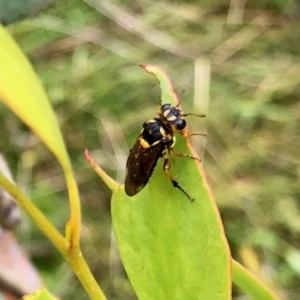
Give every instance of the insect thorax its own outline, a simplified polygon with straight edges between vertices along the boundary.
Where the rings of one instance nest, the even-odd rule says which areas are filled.
[[[170,147],[173,143],[173,133],[162,123],[160,119],[155,118],[149,120],[143,124],[143,128],[140,135],[140,143],[143,148],[148,148],[156,145],[160,143],[164,143],[166,146],[166,148]]]

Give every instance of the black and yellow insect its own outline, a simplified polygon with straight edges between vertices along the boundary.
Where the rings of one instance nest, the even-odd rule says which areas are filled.
[[[148,182],[160,157],[164,159],[163,169],[174,186],[180,190],[192,201],[194,201],[185,190],[179,185],[170,172],[170,162],[167,156],[167,151],[170,156],[185,157],[198,160],[199,159],[187,154],[173,152],[173,150],[176,140],[174,133],[178,133],[182,135],[187,136],[184,130],[186,125],[185,117],[191,115],[202,117],[206,115],[199,115],[191,113],[187,114],[183,114],[178,103],[177,107],[170,104],[162,104],[160,100],[160,105],[157,111],[158,117],[149,120],[143,124],[143,127],[137,140],[129,154],[126,165],[125,191],[128,196],[133,196],[142,190]],[[187,134],[189,135],[206,135],[201,133],[200,133]]]

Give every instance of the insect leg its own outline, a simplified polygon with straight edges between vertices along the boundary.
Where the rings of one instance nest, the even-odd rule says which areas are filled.
[[[205,133],[183,133],[182,135],[185,137],[190,137],[196,135],[207,136],[207,134]]]
[[[184,133],[183,135],[186,137],[190,137],[196,135],[206,136],[208,134],[204,133]],[[202,117],[206,117],[206,115],[204,114],[186,113],[188,114],[182,114],[183,117],[190,116]]]
[[[205,117],[207,116],[204,114],[198,114],[192,113],[188,113],[186,114],[181,114],[183,117],[190,116]]]
[[[170,170],[171,165],[169,160],[165,155],[164,157],[164,162],[163,169],[166,174],[171,182],[172,182],[173,186],[173,187],[177,188],[186,195],[189,199],[189,200],[193,202],[194,200],[194,199],[190,197],[190,196],[178,183],[170,172],[169,170]]]
[[[201,162],[201,159],[188,154],[177,152],[173,152],[173,150],[174,149],[170,148],[168,150],[169,155],[179,157],[184,157],[193,159],[198,161]]]

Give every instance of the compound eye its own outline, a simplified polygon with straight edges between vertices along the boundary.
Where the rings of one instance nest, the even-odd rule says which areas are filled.
[[[179,130],[183,130],[186,126],[186,121],[183,119],[179,120],[176,124],[176,129]]]

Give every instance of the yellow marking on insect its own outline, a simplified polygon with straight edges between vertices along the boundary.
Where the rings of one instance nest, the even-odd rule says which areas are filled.
[[[156,141],[152,144],[149,144],[145,139],[141,138],[139,139],[140,143],[140,146],[141,144],[142,148],[147,149],[160,143],[162,141],[160,140]]]
[[[161,136],[166,137],[166,133],[163,127],[161,126],[159,130],[161,135]]]
[[[150,146],[149,144],[145,139],[141,138],[140,139],[140,145],[145,149],[150,148],[151,144]]]
[[[146,122],[147,123],[156,123],[157,121],[153,119],[151,119]]]
[[[166,119],[169,114],[170,113],[170,109],[168,109],[164,111],[163,115]]]
[[[154,146],[160,143],[162,141],[160,140],[157,141],[150,145],[153,146]]]
[[[170,123],[171,122],[177,119],[178,118],[174,115],[170,115],[172,116],[167,117],[167,119]]]
[[[176,142],[176,138],[177,137],[173,136],[173,142],[171,146],[168,148],[172,149],[174,146]]]

